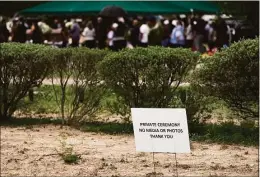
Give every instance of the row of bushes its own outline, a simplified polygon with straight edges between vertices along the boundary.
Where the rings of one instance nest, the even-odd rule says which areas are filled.
[[[55,93],[55,97],[60,109],[61,116],[65,123],[73,124],[83,121],[92,116],[99,110],[102,97],[105,95],[108,89],[114,93],[117,101],[112,101],[107,104],[108,109],[115,113],[125,116],[128,116],[131,107],[186,107],[190,120],[198,115],[203,111],[207,111],[205,106],[209,97],[218,98],[225,100],[231,108],[239,112],[243,111],[243,115],[254,117],[258,116],[258,56],[259,50],[258,46],[259,38],[252,40],[246,40],[233,44],[231,47],[220,52],[211,58],[203,59],[203,64],[199,69],[195,69],[200,59],[200,55],[187,49],[178,48],[174,49],[170,48],[154,47],[129,49],[125,49],[119,52],[112,52],[104,50],[81,48],[73,48],[59,49],[40,45],[9,43],[0,44],[0,113],[1,119],[9,119],[17,109],[18,104],[32,88],[39,87],[45,78],[51,79],[53,83],[58,81],[60,87],[52,87]],[[189,88],[180,89],[180,84],[189,77],[191,84]],[[68,88],[68,83],[73,81],[72,85]]]

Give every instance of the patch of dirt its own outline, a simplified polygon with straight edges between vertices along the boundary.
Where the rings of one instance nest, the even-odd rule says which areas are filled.
[[[8,176],[12,175],[23,176],[153,176],[153,162],[152,153],[135,152],[134,136],[121,135],[115,136],[103,134],[84,132],[67,127],[60,129],[60,126],[47,125],[46,127],[34,126],[30,129],[23,127],[14,128],[6,127],[1,127],[1,176]],[[193,151],[189,154],[177,154],[178,166],[178,176],[258,176],[258,148],[254,147],[234,146],[191,142]],[[174,154],[160,153],[155,153],[155,159],[156,163],[155,167],[157,176],[173,176],[176,170],[175,165]],[[59,153],[63,152],[64,146],[73,148],[73,153],[79,154],[81,158],[78,164],[69,165],[64,163]]]

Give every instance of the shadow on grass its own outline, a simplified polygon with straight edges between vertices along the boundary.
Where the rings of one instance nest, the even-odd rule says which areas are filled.
[[[61,125],[62,123],[61,119],[44,118],[11,118],[10,120],[6,121],[0,121],[0,125],[2,126],[11,127],[28,126],[39,125],[46,125],[48,124]]]
[[[191,140],[208,142],[213,143],[233,144],[237,144],[249,146],[259,146],[259,127],[249,123],[243,123],[240,125],[236,125],[231,122],[228,122],[220,124],[209,124],[193,123],[189,123],[189,131]],[[110,134],[116,135],[117,134],[133,134],[133,127],[132,123],[103,122],[86,122],[78,126],[71,126],[84,132],[92,132]],[[57,125],[61,125],[62,122],[61,119],[41,118],[16,118],[18,119],[13,118],[6,122],[1,122],[0,126],[7,126],[12,127],[23,126],[44,125],[48,124]]]
[[[223,122],[225,123],[217,124],[192,124],[192,126],[189,125],[190,129],[191,136],[190,136],[192,140],[199,141],[203,141],[215,143],[232,144],[239,144],[249,146],[259,146],[259,127],[254,125],[254,124],[246,122],[245,123],[241,123],[241,125],[236,125],[232,122]]]
[[[133,133],[133,127],[131,123],[122,123],[110,122],[106,123],[102,122],[86,122],[78,126],[70,126],[77,129],[79,129],[84,132],[96,132],[110,134],[129,134]],[[62,125],[62,120],[60,119],[46,118],[13,118],[7,121],[0,121],[0,125],[2,126],[11,127],[28,126],[39,125]]]
[[[88,122],[83,124],[80,128],[81,131],[88,132],[100,132],[108,134],[132,134],[133,132],[133,127],[132,123],[122,123],[110,122],[106,123],[100,122]]]

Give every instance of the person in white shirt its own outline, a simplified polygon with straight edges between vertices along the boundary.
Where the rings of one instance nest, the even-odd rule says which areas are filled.
[[[139,35],[140,45],[142,47],[147,47],[148,45],[148,37],[150,32],[150,28],[148,24],[149,23],[144,23],[146,24],[142,24],[140,27],[140,37]]]
[[[84,38],[83,46],[86,47],[90,48],[94,48],[96,47],[95,36],[95,30],[91,21],[89,21],[86,26],[83,32],[82,31],[82,35]]]
[[[110,30],[107,35],[107,41],[109,49],[114,50],[115,50],[114,47],[114,43],[113,39],[115,34],[114,33],[114,32],[118,26],[118,24],[117,23],[113,23]]]

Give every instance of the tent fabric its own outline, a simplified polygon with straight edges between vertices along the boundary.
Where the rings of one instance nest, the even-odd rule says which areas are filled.
[[[133,14],[131,13],[140,14],[160,14],[185,13],[189,13],[192,8],[195,11],[201,11],[205,12],[216,13],[218,10],[217,6],[211,2],[205,1],[196,1],[198,2],[192,1],[51,1],[53,2],[48,2],[38,5],[34,7],[23,10],[19,13],[24,14],[63,14],[61,15],[68,14],[96,14],[100,12],[104,7],[113,5],[118,6],[122,8],[128,12],[126,13]]]
[[[220,10],[218,6],[216,6],[218,5],[212,2],[208,1],[203,0],[205,1],[169,1],[167,2],[173,5],[173,6],[176,5],[182,7],[184,7],[190,10],[194,10],[192,11],[197,12],[214,13],[218,13]]]

